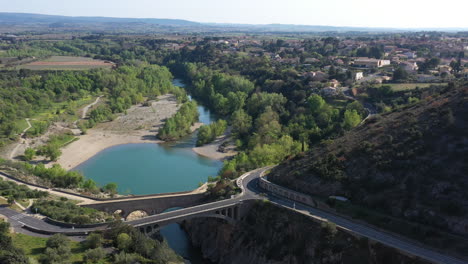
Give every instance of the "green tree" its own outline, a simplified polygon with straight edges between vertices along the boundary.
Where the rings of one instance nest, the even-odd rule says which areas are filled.
[[[32,148],[27,148],[25,151],[24,156],[26,161],[30,161],[33,160],[36,154],[36,151]]]
[[[89,249],[85,251],[84,255],[84,259],[86,263],[97,263],[101,260],[106,256],[106,253],[102,247],[96,247],[98,248]]]
[[[357,111],[355,110],[346,110],[344,114],[343,127],[346,129],[350,129],[357,126],[361,122],[361,118]]]
[[[132,243],[132,238],[126,233],[122,233],[117,236],[116,244],[117,242],[117,248],[120,250],[124,251],[128,251],[130,248],[133,242]]]
[[[312,113],[314,114],[319,112],[319,111],[326,103],[324,99],[319,95],[315,94],[312,94],[307,100]]]
[[[115,183],[109,183],[107,184],[102,188],[105,190],[105,191],[112,195],[115,195],[117,192],[117,184]]]
[[[241,109],[237,111],[236,111],[232,114],[231,119],[233,133],[237,135],[239,137],[244,136],[248,134],[252,126],[252,117],[245,112],[245,111]]]
[[[404,81],[408,79],[409,75],[407,71],[401,67],[399,67],[394,71],[393,76],[393,80],[396,81]]]
[[[97,233],[91,233],[91,234],[87,236],[86,240],[84,242],[85,246],[90,249],[93,249],[101,247],[103,243],[103,238],[101,234]]]
[[[46,247],[51,248],[57,248],[62,245],[63,246],[70,247],[70,239],[65,236],[65,235],[60,234],[56,234],[47,239],[46,243]]]

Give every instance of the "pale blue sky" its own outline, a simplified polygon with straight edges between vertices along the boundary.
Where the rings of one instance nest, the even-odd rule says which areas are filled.
[[[185,19],[200,22],[267,24],[271,23],[317,25],[387,27],[461,27],[468,28],[468,0],[447,0],[443,1],[427,0],[352,0],[233,0],[229,1],[223,0],[0,0],[0,12],[20,12],[77,16],[99,16],[149,18],[168,18]]]

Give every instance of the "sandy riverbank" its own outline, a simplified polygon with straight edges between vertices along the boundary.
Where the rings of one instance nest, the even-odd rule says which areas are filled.
[[[66,169],[72,169],[95,155],[101,151],[107,148],[118,145],[136,143],[162,143],[156,137],[158,131],[166,119],[174,115],[180,107],[173,95],[164,95],[159,97],[157,102],[153,102],[151,106],[133,106],[128,110],[126,115],[121,115],[111,122],[99,124],[94,128],[88,130],[86,135],[79,136],[79,140],[72,143],[62,149],[62,154],[57,163]]]
[[[78,140],[70,144],[62,149],[62,154],[56,163],[60,164],[64,168],[69,170],[74,168],[107,148],[119,145],[137,143],[150,143],[155,144],[164,142],[156,138],[158,131],[166,119],[174,115],[180,107],[177,102],[174,96],[170,95],[159,96],[157,102],[153,102],[151,106],[147,107],[139,106],[134,106],[129,109],[126,115],[122,115],[111,122],[99,124],[94,128],[88,130],[86,135],[81,135]],[[193,151],[200,155],[213,159],[221,160],[236,154],[235,152],[222,153],[217,151],[219,146],[224,140],[224,138],[216,140],[214,143],[198,148],[193,148]],[[190,128],[193,132],[200,127],[203,123],[196,123]],[[52,166],[53,162],[47,165]]]
[[[234,151],[234,147],[231,143],[225,148],[226,150],[227,151],[223,152],[218,151],[219,147],[225,142],[230,140],[228,135],[224,135],[222,136],[217,138],[214,142],[198,147],[192,148],[193,151],[199,155],[213,159],[220,160],[224,160],[228,158],[236,155],[237,153],[238,152]]]

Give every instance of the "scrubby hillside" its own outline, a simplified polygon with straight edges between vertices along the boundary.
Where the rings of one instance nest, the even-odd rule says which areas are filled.
[[[397,250],[367,239],[353,236],[336,228],[334,224],[317,223],[310,218],[273,205],[269,203],[258,202],[249,212],[244,221],[240,221],[235,225],[228,224],[218,219],[193,219],[185,224],[192,242],[202,250],[204,257],[220,264],[234,263],[255,264],[259,263],[266,264],[310,264],[314,263],[329,264],[352,264],[356,263],[373,264],[427,264],[428,262],[418,258],[405,255]]]
[[[270,180],[308,194],[325,197],[332,195],[341,195],[349,198],[352,203],[397,217],[468,236],[468,87],[447,89],[439,94],[429,96],[417,103],[370,119],[364,124],[347,133],[341,138],[313,147],[310,152],[281,164],[270,175]]]

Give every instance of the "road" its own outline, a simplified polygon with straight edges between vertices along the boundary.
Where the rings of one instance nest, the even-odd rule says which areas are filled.
[[[241,203],[243,201],[250,200],[267,199],[279,206],[318,220],[333,222],[339,227],[346,231],[360,235],[379,242],[383,244],[436,263],[459,264],[468,264],[468,262],[442,254],[434,250],[419,246],[417,242],[400,238],[389,233],[381,231],[334,214],[327,212],[271,194],[259,188],[258,182],[262,173],[271,167],[251,171],[238,178],[237,183],[241,189],[242,193],[230,199],[223,200],[168,212],[150,216],[136,220],[125,222],[136,227],[152,223],[156,223],[162,221],[176,220],[206,211],[211,211]],[[26,215],[20,214],[7,208],[0,208],[0,214],[6,215],[16,226],[26,224],[45,230],[51,230],[66,233],[77,231],[77,229],[73,230],[50,225],[38,219]],[[92,229],[80,229],[83,231],[92,231]]]
[[[134,226],[144,225],[150,222],[154,222],[196,214],[201,211],[210,210],[221,208],[241,202],[245,200],[260,199],[267,199],[279,206],[321,221],[325,221],[332,222],[343,229],[379,242],[386,245],[436,263],[467,264],[468,262],[442,254],[433,250],[419,246],[416,242],[413,243],[409,240],[402,239],[393,235],[347,219],[300,203],[294,202],[288,199],[270,194],[259,188],[258,183],[261,173],[270,168],[263,168],[248,173],[242,176],[237,182],[242,190],[242,194],[230,199],[215,202],[155,215],[132,221],[126,222]]]
[[[54,225],[50,224],[39,218],[34,217],[32,214],[20,213],[5,206],[0,206],[0,214],[8,218],[8,221],[14,229],[18,232],[36,236],[37,233],[34,233],[30,231],[26,231],[22,227],[26,225],[29,227],[39,230],[47,232],[55,233],[72,234],[81,232],[82,233],[88,233],[96,230],[100,228],[69,228],[61,227]]]

